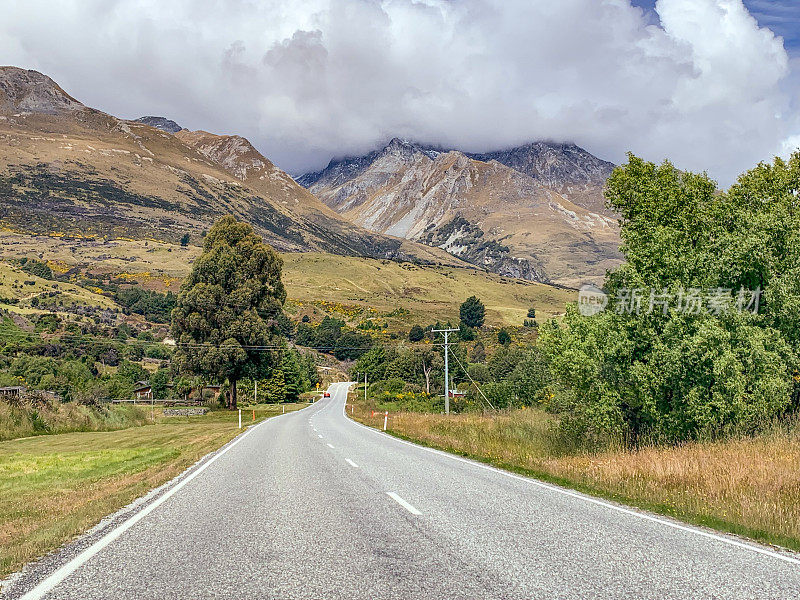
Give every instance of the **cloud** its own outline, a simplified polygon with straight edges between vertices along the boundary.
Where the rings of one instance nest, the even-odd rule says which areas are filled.
[[[658,0],[654,8],[660,22],[627,0],[315,0],[293,2],[240,0],[105,1],[74,0],[56,3],[32,0],[7,7],[0,29],[0,51],[9,63],[43,70],[84,103],[124,117],[161,113],[188,127],[245,135],[273,161],[293,173],[320,167],[333,156],[364,152],[395,135],[475,151],[497,149],[537,139],[572,140],[605,158],[620,162],[628,149],[655,161],[668,158],[684,169],[706,170],[726,185],[741,171],[781,151],[800,131],[793,98],[799,89],[781,39],[758,24],[739,0]]]

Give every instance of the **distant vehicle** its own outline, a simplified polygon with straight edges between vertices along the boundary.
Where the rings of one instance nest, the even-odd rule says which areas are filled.
[[[330,397],[330,393],[326,391],[326,392],[323,393],[323,398],[328,398]]]

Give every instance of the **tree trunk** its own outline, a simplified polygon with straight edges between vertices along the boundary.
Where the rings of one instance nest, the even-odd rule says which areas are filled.
[[[423,370],[425,378],[426,386],[426,393],[430,395],[430,375],[432,368],[433,367],[425,369],[424,363],[423,366]]]
[[[228,408],[231,410],[237,410],[237,379],[230,379],[230,388],[228,394]]]

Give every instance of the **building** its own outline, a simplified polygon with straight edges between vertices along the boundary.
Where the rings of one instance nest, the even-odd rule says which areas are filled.
[[[135,400],[153,400],[153,394],[151,385],[146,381],[141,381],[136,383],[136,387],[134,389],[134,394]]]

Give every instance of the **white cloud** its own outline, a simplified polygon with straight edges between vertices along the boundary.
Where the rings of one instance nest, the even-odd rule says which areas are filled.
[[[0,49],[8,63],[43,70],[83,102],[123,117],[162,113],[188,127],[245,135],[278,164],[293,172],[321,166],[333,155],[362,152],[395,135],[472,150],[488,150],[543,138],[573,140],[603,157],[620,162],[629,149],[654,161],[669,158],[683,168],[708,171],[727,185],[741,171],[770,156],[800,130],[790,97],[798,91],[781,41],[749,15],[740,0],[658,0],[656,7],[662,26],[651,25],[642,11],[625,0],[322,0],[290,2],[243,0],[63,1],[30,0],[7,7],[0,28]]]

